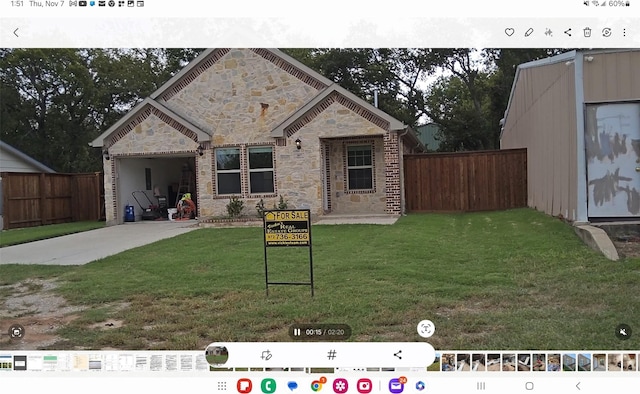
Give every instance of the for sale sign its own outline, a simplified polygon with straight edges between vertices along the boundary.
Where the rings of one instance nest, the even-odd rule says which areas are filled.
[[[264,217],[264,238],[266,247],[281,246],[310,246],[311,241],[310,226],[310,210],[278,210],[276,211],[266,211]]]

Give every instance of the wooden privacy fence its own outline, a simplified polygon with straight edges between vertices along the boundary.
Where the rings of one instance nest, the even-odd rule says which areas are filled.
[[[102,173],[65,174],[47,173],[6,173],[2,173],[3,229],[28,227],[77,221],[100,220],[104,218],[104,186]]]
[[[506,150],[452,153],[418,154],[404,156],[404,179],[407,210],[415,212],[442,212],[500,210],[527,206],[527,149],[510,149]]]

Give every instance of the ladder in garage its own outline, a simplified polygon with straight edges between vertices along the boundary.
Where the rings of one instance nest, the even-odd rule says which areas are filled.
[[[186,164],[182,170],[182,174],[180,182],[177,193],[176,200],[174,206],[177,206],[179,202],[185,193],[191,193],[191,188],[192,172]]]

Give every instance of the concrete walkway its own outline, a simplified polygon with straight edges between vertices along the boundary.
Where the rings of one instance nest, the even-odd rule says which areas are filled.
[[[323,225],[350,224],[367,224],[390,225],[394,224],[399,218],[399,216],[386,214],[382,215],[365,214],[357,215],[354,214],[350,215],[330,214],[322,217],[312,224]]]
[[[189,232],[199,228],[196,220],[175,222],[167,221],[160,222],[150,221],[143,221],[107,227],[59,237],[12,246],[0,248],[0,264],[33,264],[56,265],[82,265],[130,249]]]

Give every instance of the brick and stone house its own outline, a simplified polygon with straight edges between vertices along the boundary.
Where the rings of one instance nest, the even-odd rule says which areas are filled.
[[[269,209],[282,195],[291,208],[310,209],[314,218],[330,214],[402,214],[403,208],[402,154],[414,152],[422,147],[414,131],[397,120],[278,50],[270,49],[208,49],[91,143],[102,149],[104,159],[106,216],[109,224],[122,223],[125,204],[135,205],[131,193],[141,189],[153,199],[154,191],[168,196],[169,205],[174,206],[175,191],[185,171],[192,171],[193,179],[189,186],[200,218],[227,215],[226,206],[233,195],[244,201],[247,214],[256,215],[255,205],[262,198]]]

